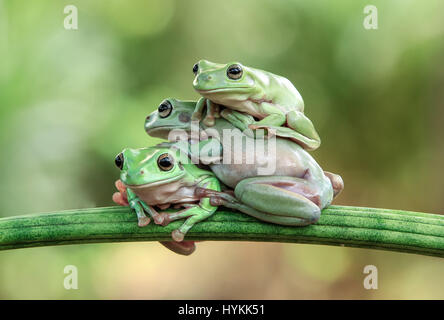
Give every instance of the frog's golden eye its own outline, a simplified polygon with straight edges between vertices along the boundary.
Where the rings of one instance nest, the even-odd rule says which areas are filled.
[[[241,66],[237,64],[232,64],[234,65],[229,66],[227,70],[227,76],[231,79],[236,80],[241,78],[243,73],[243,70]]]
[[[174,159],[167,153],[163,153],[165,154],[160,155],[157,162],[160,169],[164,171],[168,171],[172,169],[174,165]]]
[[[199,68],[197,62],[196,64],[194,64],[193,68],[193,72],[196,76]]]
[[[164,118],[168,117],[171,113],[173,108],[171,104],[168,100],[164,100],[159,106],[158,109],[158,113],[160,118]]]
[[[122,170],[124,162],[124,158],[122,153],[121,153],[117,155],[115,159],[115,163],[117,167],[121,170]]]

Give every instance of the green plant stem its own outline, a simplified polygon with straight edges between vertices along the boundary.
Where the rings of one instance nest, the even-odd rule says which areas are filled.
[[[395,210],[340,206],[331,206],[324,210],[320,219],[316,224],[305,227],[289,227],[266,223],[241,213],[222,209],[206,220],[194,226],[187,235],[187,240],[249,241],[308,243],[388,250],[434,256],[444,257],[444,216],[432,214]],[[56,245],[113,242],[144,241],[160,241],[171,240],[171,231],[177,228],[184,221],[177,221],[165,227],[155,225],[153,222],[143,228],[138,227],[136,215],[127,207],[105,207],[102,208],[85,209],[11,217],[0,219],[0,250]]]

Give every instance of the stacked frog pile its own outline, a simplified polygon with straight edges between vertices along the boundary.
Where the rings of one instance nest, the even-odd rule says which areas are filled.
[[[137,214],[140,227],[146,226],[150,221],[149,215],[156,224],[165,225],[179,219],[186,219],[184,223],[172,233],[173,242],[163,243],[179,253],[188,254],[194,250],[194,242],[183,241],[186,234],[194,225],[215,213],[218,206],[229,207],[267,222],[292,226],[304,226],[314,223],[319,219],[321,212],[343,188],[341,176],[323,171],[308,152],[319,147],[320,139],[312,123],[304,114],[304,103],[298,91],[288,79],[268,72],[244,66],[240,63],[218,64],[203,60],[193,66],[194,77],[193,86],[202,97],[199,101],[182,101],[170,98],[163,101],[155,112],[146,117],[145,130],[151,136],[170,140],[156,146],[139,149],[126,149],[116,157],[115,162],[121,171],[120,178],[116,183],[119,192],[114,194],[113,199],[118,204],[130,206]],[[184,209],[174,212],[158,212],[170,207]],[[233,137],[239,140],[233,144]]]

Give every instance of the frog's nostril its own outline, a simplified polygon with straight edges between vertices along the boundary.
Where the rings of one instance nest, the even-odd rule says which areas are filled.
[[[150,115],[149,114],[146,118],[147,122],[150,118]]]
[[[141,170],[140,173],[142,175],[145,173],[144,170]]]
[[[202,74],[200,79],[203,81],[208,81],[212,80],[212,76],[210,75]]]

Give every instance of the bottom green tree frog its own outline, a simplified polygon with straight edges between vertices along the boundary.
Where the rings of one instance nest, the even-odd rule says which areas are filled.
[[[220,191],[220,183],[213,173],[199,168],[185,159],[179,149],[156,147],[140,148],[142,149],[124,149],[122,153],[118,154],[115,160],[116,166],[121,170],[120,179],[126,188],[127,200],[130,206],[137,214],[139,226],[144,227],[151,221],[145,214],[145,211],[151,216],[156,224],[166,225],[173,221],[186,218],[185,222],[177,229],[172,232],[173,240],[181,242],[186,234],[194,225],[210,216],[216,211],[217,207],[210,204],[210,198],[198,198],[195,191],[198,187],[215,191]],[[184,209],[173,213],[157,212],[154,206],[165,209],[171,205],[181,205]]]

